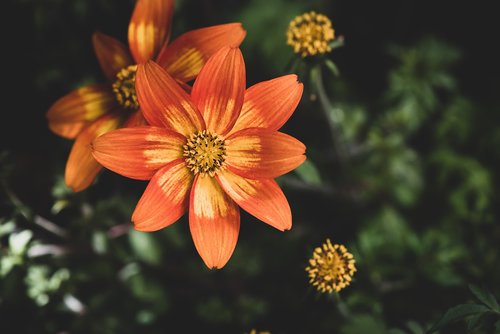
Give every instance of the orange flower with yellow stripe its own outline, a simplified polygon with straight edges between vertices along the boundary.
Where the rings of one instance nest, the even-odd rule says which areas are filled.
[[[128,29],[129,48],[114,38],[98,32],[93,35],[92,39],[96,55],[102,69],[110,84],[86,86],[75,90],[58,100],[52,105],[47,114],[50,130],[63,137],[75,140],[66,165],[65,176],[66,184],[75,191],[82,191],[91,184],[102,167],[92,156],[90,145],[93,139],[109,131],[123,126],[130,127],[145,124],[138,105],[135,89],[136,65],[154,59],[182,86],[189,89],[186,83],[195,78],[210,56],[224,46],[239,46],[246,34],[239,22],[198,29],[185,33],[168,45],[174,4],[174,0],[138,0],[135,7]]]
[[[160,66],[151,61],[138,66],[136,90],[144,116],[151,126],[121,129],[107,133],[93,141],[94,157],[104,166],[126,177],[150,181],[132,216],[135,228],[140,231],[154,231],[169,226],[189,211],[189,226],[196,249],[209,268],[221,268],[227,263],[236,245],[240,226],[240,207],[262,221],[282,231],[290,229],[292,224],[291,210],[285,196],[274,179],[294,169],[305,160],[305,146],[295,138],[278,131],[293,113],[302,96],[303,86],[294,74],[259,83],[246,90],[245,67],[239,48],[224,47],[210,58],[196,79],[190,95],[177,85],[175,79]]]

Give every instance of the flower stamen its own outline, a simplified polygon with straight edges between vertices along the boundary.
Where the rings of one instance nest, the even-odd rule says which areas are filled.
[[[335,38],[335,33],[330,20],[327,16],[312,11],[296,17],[290,22],[287,34],[287,44],[292,46],[295,53],[299,53],[302,57],[311,56],[318,54],[323,54],[331,51],[330,42]]]
[[[355,261],[352,254],[348,252],[344,245],[332,244],[328,238],[322,247],[318,247],[313,251],[313,256],[309,261],[309,266],[305,268],[309,275],[310,283],[317,288],[318,291],[325,293],[330,293],[334,291],[338,292],[349,285],[355,272],[356,272]]]
[[[184,150],[183,157],[184,155],[187,166],[195,175],[199,173],[203,176],[207,174],[213,177],[218,170],[226,168],[224,164],[226,153],[225,141],[220,137],[218,135],[207,130],[204,130],[193,134],[188,138],[187,143],[183,146]]]
[[[134,110],[132,111],[138,110],[139,106],[136,94],[135,83],[137,65],[131,65],[124,68],[119,71],[116,76],[116,81],[112,85],[112,89],[115,94],[116,98],[120,105],[127,109]]]

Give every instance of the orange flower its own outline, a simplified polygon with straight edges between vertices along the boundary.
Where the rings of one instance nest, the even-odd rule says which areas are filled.
[[[245,65],[239,48],[225,47],[210,58],[196,79],[190,96],[176,84],[175,80],[161,67],[151,61],[138,66],[136,89],[144,116],[151,126],[121,129],[103,135],[93,142],[94,157],[105,167],[130,178],[150,181],[132,216],[136,229],[140,231],[154,231],[168,226],[176,221],[189,209],[189,224],[195,246],[208,268],[222,268],[233,253],[238,237],[240,224],[239,207],[268,224],[282,231],[290,229],[292,224],[290,207],[281,189],[273,179],[294,169],[305,160],[305,146],[293,137],[277,131],[289,118],[298,104],[304,88],[295,75],[288,75],[256,84],[245,91]]]
[[[102,168],[92,156],[90,146],[93,139],[102,134],[122,126],[128,127],[146,124],[140,112],[135,91],[135,79],[136,65],[155,58],[180,84],[189,89],[186,82],[194,79],[210,56],[224,46],[239,46],[246,34],[240,23],[232,23],[193,30],[182,35],[168,45],[174,0],[138,0],[129,25],[128,38],[130,49],[114,38],[98,32],[93,35],[92,39],[96,55],[103,71],[111,84],[105,85],[91,85],[77,89],[57,101],[52,105],[47,114],[50,129],[56,134],[69,139],[76,139],[69,156],[66,167],[65,176],[66,184],[75,191],[81,191],[88,187]]]

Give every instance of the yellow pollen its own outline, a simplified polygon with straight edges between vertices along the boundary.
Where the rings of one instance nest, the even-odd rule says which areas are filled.
[[[217,171],[225,168],[224,164],[226,153],[225,141],[220,137],[218,135],[207,130],[203,130],[203,131],[192,134],[188,139],[186,144],[183,146],[184,150],[183,156],[184,156],[188,168],[195,174],[201,173],[202,177],[207,174],[213,177]]]
[[[348,252],[345,246],[336,244],[333,245],[328,238],[322,247],[318,247],[313,251],[313,256],[309,261],[309,266],[305,268],[309,275],[310,283],[317,288],[317,290],[323,293],[331,293],[334,291],[338,292],[350,284],[351,281],[354,274],[357,270],[355,266],[355,261],[352,254]]]
[[[135,86],[137,65],[130,65],[130,66],[123,68],[117,73],[116,77],[116,81],[112,84],[112,89],[115,94],[117,101],[125,108],[133,111],[138,110],[139,107],[136,94]]]
[[[287,34],[287,44],[292,46],[295,53],[299,53],[302,57],[311,56],[318,54],[323,54],[331,51],[331,47],[329,44],[335,36],[330,19],[326,16],[312,11],[296,17],[290,22]]]

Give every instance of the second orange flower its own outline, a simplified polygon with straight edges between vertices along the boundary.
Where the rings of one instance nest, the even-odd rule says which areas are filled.
[[[174,4],[174,0],[137,0],[128,29],[129,48],[115,38],[98,32],[94,34],[92,40],[97,58],[110,84],[106,85],[90,85],[75,90],[59,99],[52,105],[47,114],[50,129],[62,137],[75,140],[66,165],[65,176],[66,185],[76,191],[81,191],[90,186],[102,167],[92,156],[90,145],[93,139],[104,133],[117,128],[135,126],[144,124],[136,96],[135,83],[136,65],[154,59],[175,78],[178,83],[187,88],[186,83],[194,79],[210,56],[224,46],[239,46],[246,34],[239,22],[202,28],[185,33],[169,44],[170,31]]]

